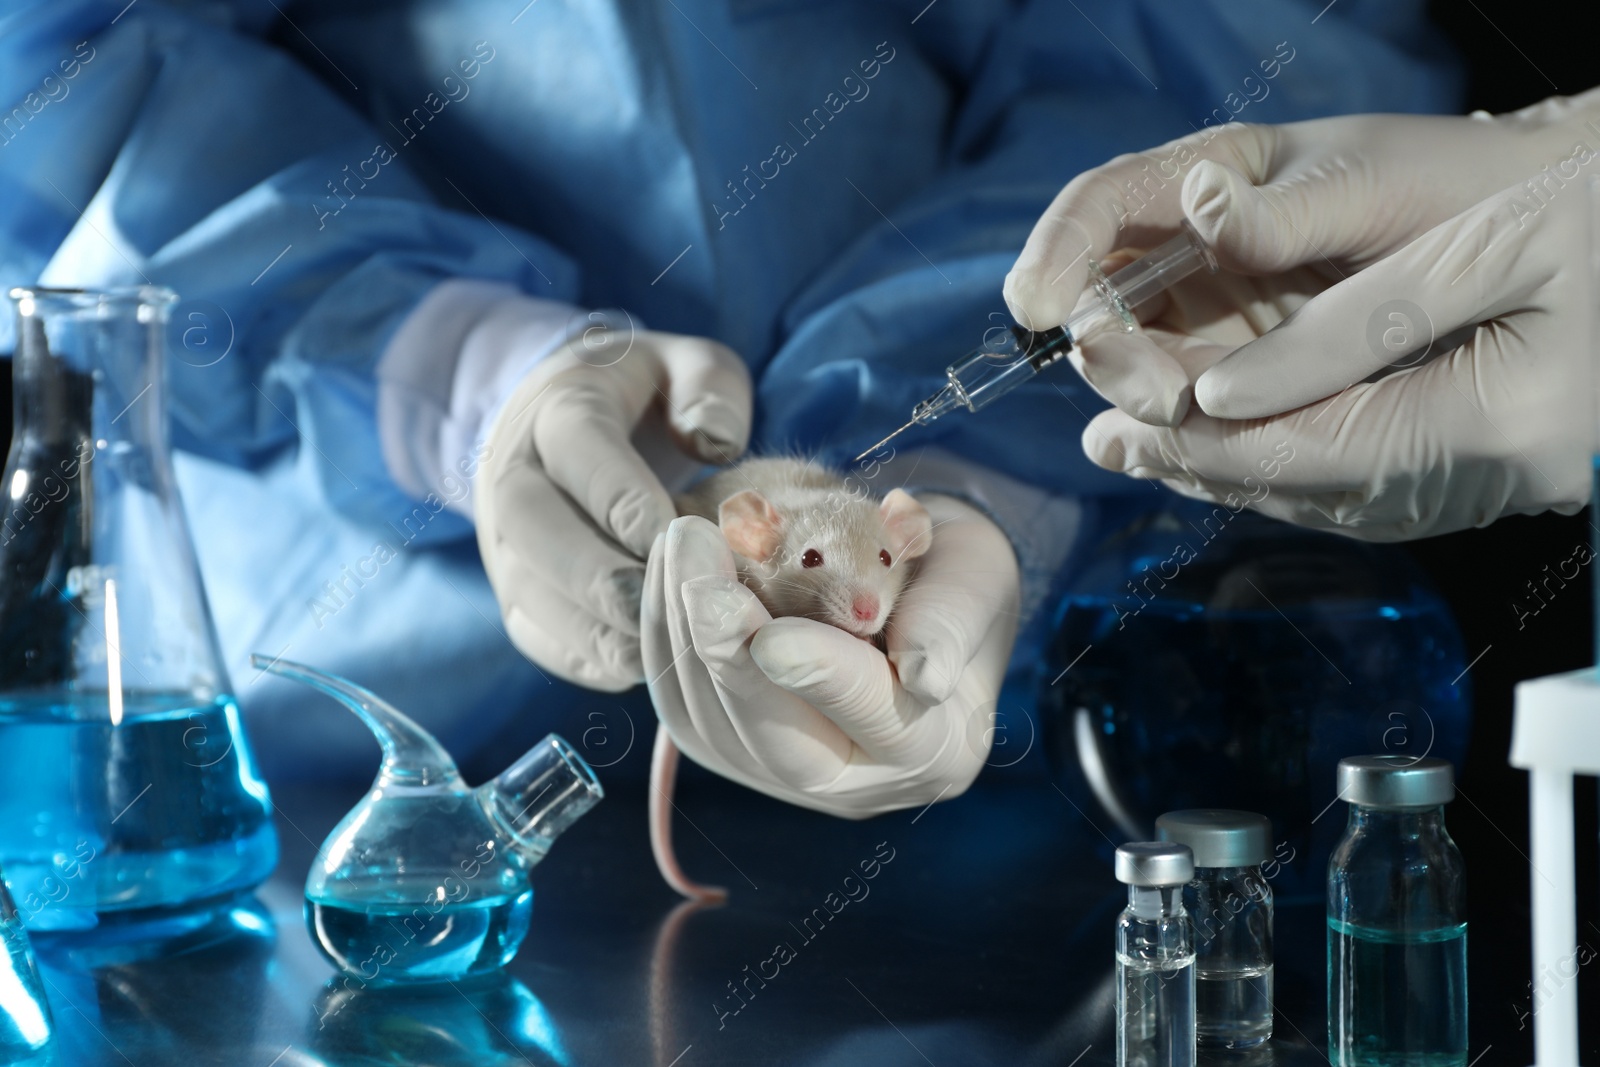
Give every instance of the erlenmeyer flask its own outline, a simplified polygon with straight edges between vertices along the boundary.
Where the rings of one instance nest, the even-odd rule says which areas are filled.
[[[256,771],[222,662],[173,475],[167,434],[163,364],[164,326],[175,294],[155,286],[103,292],[33,288],[10,291],[18,313],[14,365],[15,426],[0,499],[0,811],[0,861],[26,924],[35,930],[93,927],[102,915],[191,904],[257,884],[270,873],[278,854],[266,787]]]

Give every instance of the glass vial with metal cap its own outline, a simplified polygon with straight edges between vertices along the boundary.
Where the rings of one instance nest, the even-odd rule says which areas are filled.
[[[1157,838],[1190,846],[1195,862],[1194,878],[1184,889],[1184,902],[1193,926],[1196,957],[1196,1034],[1201,1047],[1240,1049],[1258,1046],[1271,1037],[1273,1016],[1273,896],[1260,867],[1271,858],[1270,821],[1260,814],[1226,809],[1194,809],[1165,813],[1156,820]]]
[[[1118,1067],[1193,1067],[1196,1055],[1195,1020],[1195,955],[1192,929],[1183,902],[1183,886],[1191,880],[1195,871],[1189,847],[1171,842],[1137,842],[1118,847],[1115,859],[1116,878],[1129,886],[1129,904],[1119,917],[1116,945],[1117,961]]]
[[[1328,983],[1329,1057],[1334,1067],[1400,1064],[1463,1067],[1467,1064],[1467,959],[1464,866],[1460,852],[1444,827],[1444,805],[1454,798],[1453,769],[1444,759],[1393,756],[1365,756],[1342,759],[1338,767],[1338,797],[1351,804],[1346,832],[1330,858],[1328,881]]]

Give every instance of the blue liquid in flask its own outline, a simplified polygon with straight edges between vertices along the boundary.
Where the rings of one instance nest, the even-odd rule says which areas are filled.
[[[172,472],[164,382],[165,328],[176,294],[152,285],[112,290],[13,289],[17,343],[12,365],[15,419],[4,484],[30,504],[10,517],[0,553],[0,854],[24,925],[31,930],[78,930],[193,912],[263,880],[277,857],[266,789],[248,753]]]
[[[531,890],[453,902],[442,885],[417,886],[392,878],[363,885],[346,885],[353,899],[345,903],[337,893],[321,900],[306,899],[306,920],[312,938],[342,971],[364,983],[377,986],[426,981],[452,981],[497,970],[513,959],[529,928],[533,895]],[[392,896],[394,904],[372,903],[375,896]]]
[[[528,872],[544,859],[555,839],[605,795],[591,768],[559,737],[550,734],[494,779],[470,790],[449,755],[427,731],[373,692],[301,664],[256,655],[251,660],[259,668],[297,680],[344,703],[372,730],[384,755],[371,789],[333,829],[308,873],[305,890],[307,927],[315,944],[345,976],[346,988],[451,981],[496,970],[512,959],[528,931],[533,895]]]
[[[1330,1019],[1347,1019],[1345,1032],[1332,1035],[1336,1047],[1329,1050],[1333,1067],[1464,1067],[1467,1063],[1467,926],[1463,923],[1432,929],[1399,931],[1375,929],[1328,919],[1328,974]]]
[[[105,694],[59,693],[0,698],[0,782],[8,783],[0,798],[0,851],[19,912],[30,930],[71,930],[96,926],[99,914],[186,905],[223,897],[259,883],[270,874],[278,855],[267,790],[243,744],[239,712],[230,696],[202,703],[185,694],[128,694],[118,723],[113,725]]]

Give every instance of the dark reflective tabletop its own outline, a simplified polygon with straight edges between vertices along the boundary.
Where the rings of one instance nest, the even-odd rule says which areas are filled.
[[[625,783],[560,841],[537,873],[533,925],[520,954],[501,976],[420,991],[348,990],[315,949],[303,925],[301,885],[314,851],[363,788],[275,786],[284,857],[271,881],[153,955],[147,945],[39,943],[66,1065],[265,1067],[380,1065],[643,1064],[664,1067],[716,1064],[897,1065],[1115,1063],[1112,931],[1126,893],[1111,877],[1109,842],[1047,782],[988,782],[956,801],[854,823],[820,816],[702,777],[681,791],[677,838],[687,871],[733,890],[725,907],[697,910],[683,903],[657,878],[648,848],[643,787]],[[1245,1064],[1322,1064],[1324,932],[1321,902],[1279,901],[1277,1037],[1262,1051],[1219,1061]]]

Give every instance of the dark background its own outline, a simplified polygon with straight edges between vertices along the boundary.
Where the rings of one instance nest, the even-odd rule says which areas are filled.
[[[1576,581],[1520,627],[1513,600],[1531,604],[1526,584],[1572,556],[1574,547],[1592,540],[1589,511],[1573,516],[1512,517],[1486,528],[1413,542],[1406,547],[1444,593],[1461,627],[1468,657],[1483,654],[1471,671],[1475,698],[1474,729],[1457,799],[1448,812],[1448,824],[1467,861],[1470,923],[1471,1023],[1474,1054],[1489,1040],[1494,1046],[1482,1063],[1532,1063],[1531,1026],[1519,1029],[1518,1015],[1530,1007],[1528,818],[1526,775],[1508,766],[1514,683],[1595,663],[1589,581]],[[1522,107],[1554,94],[1574,95],[1600,83],[1600,61],[1577,5],[1518,4],[1505,0],[1433,0],[1430,13],[1461,50],[1469,74],[1467,107],[1497,113]],[[1594,779],[1578,779],[1579,940],[1600,951],[1600,857],[1597,853],[1597,802]],[[1580,982],[1581,1016],[1587,1021],[1581,1045],[1591,1059],[1600,1047],[1600,980],[1587,973]]]
[[[1487,528],[1423,540],[1405,546],[1443,592],[1461,626],[1468,657],[1479,656],[1471,671],[1475,694],[1475,724],[1457,801],[1449,810],[1449,825],[1469,864],[1473,1049],[1489,1046],[1483,1064],[1531,1063],[1531,1030],[1518,1019],[1530,1006],[1528,825],[1525,775],[1507,766],[1512,714],[1512,690],[1515,682],[1595,663],[1588,582],[1580,578],[1536,613],[1520,619],[1513,602],[1531,606],[1527,584],[1572,556],[1574,547],[1591,539],[1590,518],[1586,512],[1573,516],[1513,517]],[[1467,108],[1501,112],[1528,105],[1555,93],[1574,94],[1600,83],[1600,55],[1575,4],[1568,15],[1551,15],[1556,8],[1494,0],[1434,0],[1431,14],[1464,55],[1468,73]],[[1580,902],[1579,940],[1600,951],[1600,816],[1594,780],[1578,780]],[[1600,980],[1586,974],[1583,983],[1584,1047],[1592,1057],[1600,1047]],[[10,439],[11,387],[9,370],[0,373],[0,440]]]

